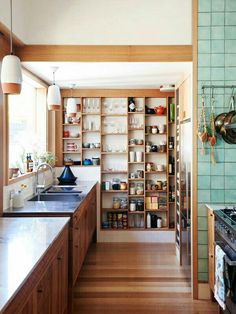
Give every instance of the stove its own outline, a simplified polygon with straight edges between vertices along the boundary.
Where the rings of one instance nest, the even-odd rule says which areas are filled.
[[[236,271],[236,207],[227,207],[214,211],[215,221],[215,243],[219,245],[226,254],[225,257],[225,261],[228,265],[228,275],[224,277],[228,284],[227,286],[230,287],[230,291],[232,291],[232,294],[226,296],[226,309],[224,313],[231,314],[236,313],[236,275],[235,277]]]
[[[215,226],[216,240],[223,240],[223,242],[226,242],[235,253],[236,255],[236,207],[226,207],[219,210],[214,211],[215,219]],[[218,236],[221,239],[217,239]]]

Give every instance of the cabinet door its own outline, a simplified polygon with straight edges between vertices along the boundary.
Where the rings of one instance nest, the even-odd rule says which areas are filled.
[[[74,225],[73,230],[73,283],[75,283],[87,252],[88,244],[88,227],[87,212],[87,208],[83,206],[82,211],[80,217],[79,217]]]
[[[68,243],[66,240],[62,247],[57,256],[58,279],[58,296],[59,312],[57,313],[64,313],[68,305]]]
[[[66,308],[67,308],[68,302],[68,246],[67,241],[65,241],[62,247],[56,256],[53,262],[52,267],[52,274],[53,278],[52,282],[52,314],[60,314],[64,313]]]
[[[52,272],[52,264],[48,269],[47,271],[38,285],[36,291],[37,294],[36,299],[36,305],[37,309],[36,313],[41,314],[51,314],[52,312],[52,293],[53,289],[52,280],[53,279]]]
[[[209,277],[209,285],[212,291],[214,291],[214,286],[215,268],[214,247],[214,215],[212,210],[208,210],[208,259]]]
[[[30,298],[24,306],[23,310],[19,313],[22,314],[34,314],[36,313],[35,302],[35,295],[33,292]]]

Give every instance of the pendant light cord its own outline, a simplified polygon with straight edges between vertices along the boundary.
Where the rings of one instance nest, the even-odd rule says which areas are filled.
[[[10,0],[10,53],[12,56],[13,52],[13,47],[12,32],[12,0]]]
[[[55,85],[55,71],[53,71],[53,85]]]

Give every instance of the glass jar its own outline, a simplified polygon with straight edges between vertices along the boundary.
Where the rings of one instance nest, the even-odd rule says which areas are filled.
[[[136,200],[130,200],[130,205],[129,210],[132,212],[136,211]]]
[[[116,197],[114,197],[113,200],[113,209],[120,209],[120,199]]]
[[[123,190],[127,190],[127,183],[125,181],[121,181],[120,184],[120,189]]]
[[[120,179],[116,178],[113,178],[112,183],[112,189],[115,190],[120,190]]]
[[[120,198],[120,209],[127,209],[127,204],[128,206],[127,202],[128,204],[127,198]]]
[[[136,194],[139,195],[143,195],[144,193],[144,184],[142,183],[138,183],[137,185]]]
[[[136,188],[134,183],[132,183],[130,184],[129,193],[131,195],[135,195],[136,193]]]
[[[151,190],[152,182],[151,180],[147,180],[146,183],[146,190]]]
[[[153,165],[153,163],[152,162],[148,162],[146,165],[146,171],[148,172],[152,171]]]
[[[136,205],[136,210],[139,211],[144,211],[144,202],[141,198],[140,200],[137,200]]]
[[[166,141],[165,143],[164,141],[160,143],[160,152],[162,153],[166,152],[167,148]]]

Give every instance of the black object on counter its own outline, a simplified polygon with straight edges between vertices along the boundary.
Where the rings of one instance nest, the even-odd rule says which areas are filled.
[[[78,177],[75,177],[72,171],[68,165],[67,164],[64,168],[63,172],[62,173],[58,179],[60,185],[74,185],[77,178]]]

